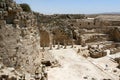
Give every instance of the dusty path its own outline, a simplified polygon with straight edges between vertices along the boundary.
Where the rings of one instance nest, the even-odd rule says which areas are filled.
[[[49,52],[58,60],[61,65],[61,67],[58,67],[49,69],[48,74],[48,79],[51,80],[101,80],[105,78],[106,79],[119,80],[115,78],[117,77],[111,76],[100,69],[99,67],[95,66],[95,64],[93,64],[89,61],[83,57],[82,56],[78,56],[74,50],[72,49],[62,49],[58,50],[53,50]]]

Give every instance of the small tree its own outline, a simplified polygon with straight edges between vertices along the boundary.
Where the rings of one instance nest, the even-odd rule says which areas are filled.
[[[29,5],[25,3],[19,5],[22,7],[23,11],[27,12],[31,12],[31,9]]]

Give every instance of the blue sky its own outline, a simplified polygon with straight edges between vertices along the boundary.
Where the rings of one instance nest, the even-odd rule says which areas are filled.
[[[18,3],[25,3],[29,4],[32,10],[35,11],[46,14],[58,14],[56,13],[63,14],[86,14],[97,13],[112,12],[120,12],[120,0],[14,0]]]

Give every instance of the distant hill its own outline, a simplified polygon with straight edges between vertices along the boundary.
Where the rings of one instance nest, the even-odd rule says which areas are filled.
[[[104,13],[101,14],[111,14],[116,15],[116,14],[120,15],[120,12],[108,12]]]
[[[85,16],[89,17],[94,18],[100,15],[120,15],[120,12],[106,12],[104,13],[91,14],[88,14]]]

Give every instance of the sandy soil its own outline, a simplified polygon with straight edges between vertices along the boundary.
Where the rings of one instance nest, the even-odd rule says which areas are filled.
[[[77,52],[73,49],[61,49],[59,50],[51,50],[50,52],[55,58],[56,59],[58,60],[61,65],[60,67],[50,68],[48,72],[48,79],[51,80],[99,80],[108,79],[115,80],[119,80],[119,76],[120,70],[116,70],[118,71],[114,74],[111,69],[115,69],[115,68],[117,64],[118,63],[115,63],[111,61],[110,61],[109,57],[104,57],[99,59],[95,59],[89,58],[87,59],[75,53]],[[108,63],[109,62],[108,66],[109,65],[113,65],[112,64],[115,66],[111,66],[108,71],[108,68],[107,70],[105,66],[106,64],[104,63]]]

